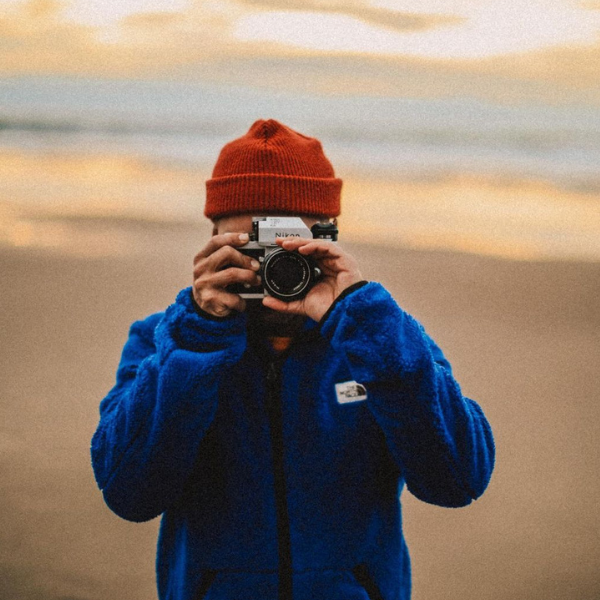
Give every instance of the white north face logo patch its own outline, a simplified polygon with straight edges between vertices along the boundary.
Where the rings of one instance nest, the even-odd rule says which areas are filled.
[[[349,403],[367,400],[367,392],[365,387],[361,384],[355,381],[344,382],[335,384],[335,387],[338,403]]]

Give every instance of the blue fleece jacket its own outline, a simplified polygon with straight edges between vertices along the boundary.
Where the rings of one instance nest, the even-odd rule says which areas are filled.
[[[307,320],[305,330],[283,356],[276,356],[260,340],[248,335],[245,313],[218,320],[203,317],[195,308],[188,287],[166,311],[133,323],[118,370],[116,384],[100,405],[101,420],[92,441],[92,462],[97,482],[109,507],[118,515],[131,521],[145,521],[162,514],[157,556],[157,581],[160,600],[407,600],[410,596],[410,563],[402,533],[399,497],[405,483],[410,492],[425,502],[448,507],[465,506],[484,492],[494,465],[494,445],[490,427],[478,404],[463,396],[448,361],[420,323],[399,307],[381,284],[368,283],[339,298],[320,324]]]

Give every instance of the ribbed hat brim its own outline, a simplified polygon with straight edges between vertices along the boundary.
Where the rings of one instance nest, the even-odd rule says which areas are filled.
[[[329,217],[339,216],[342,180],[338,178],[323,178],[291,176],[265,173],[252,173],[213,178],[206,182],[207,195],[210,199],[205,208],[205,216],[211,219],[216,219],[226,214],[272,213],[299,214]]]

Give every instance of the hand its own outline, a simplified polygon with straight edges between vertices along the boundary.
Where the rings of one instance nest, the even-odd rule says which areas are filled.
[[[316,260],[322,272],[322,277],[303,299],[287,303],[269,296],[263,298],[263,304],[276,311],[306,315],[315,321],[319,321],[340,293],[348,287],[362,280],[358,265],[355,259],[336,244],[330,241],[317,239],[308,239],[295,237],[277,238],[277,244],[289,251],[297,250],[301,255],[310,256]]]
[[[261,281],[256,272],[260,266],[258,262],[236,250],[234,246],[242,246],[247,243],[249,238],[248,234],[227,233],[213,236],[205,247],[194,257],[194,281],[192,290],[195,301],[202,310],[215,316],[224,317],[234,311],[244,311],[246,307],[245,300],[238,295],[225,291],[226,286],[235,283],[248,283],[252,285],[258,285]]]

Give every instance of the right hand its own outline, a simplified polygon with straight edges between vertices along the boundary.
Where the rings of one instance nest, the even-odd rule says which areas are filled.
[[[223,317],[229,315],[233,310],[243,312],[247,306],[245,300],[238,295],[225,291],[226,287],[234,283],[247,283],[254,286],[260,284],[260,279],[256,272],[259,268],[259,263],[235,249],[236,246],[244,246],[248,241],[248,234],[227,233],[220,235],[214,235],[207,244],[194,258],[194,272],[193,295],[196,302],[202,310],[214,316]]]

